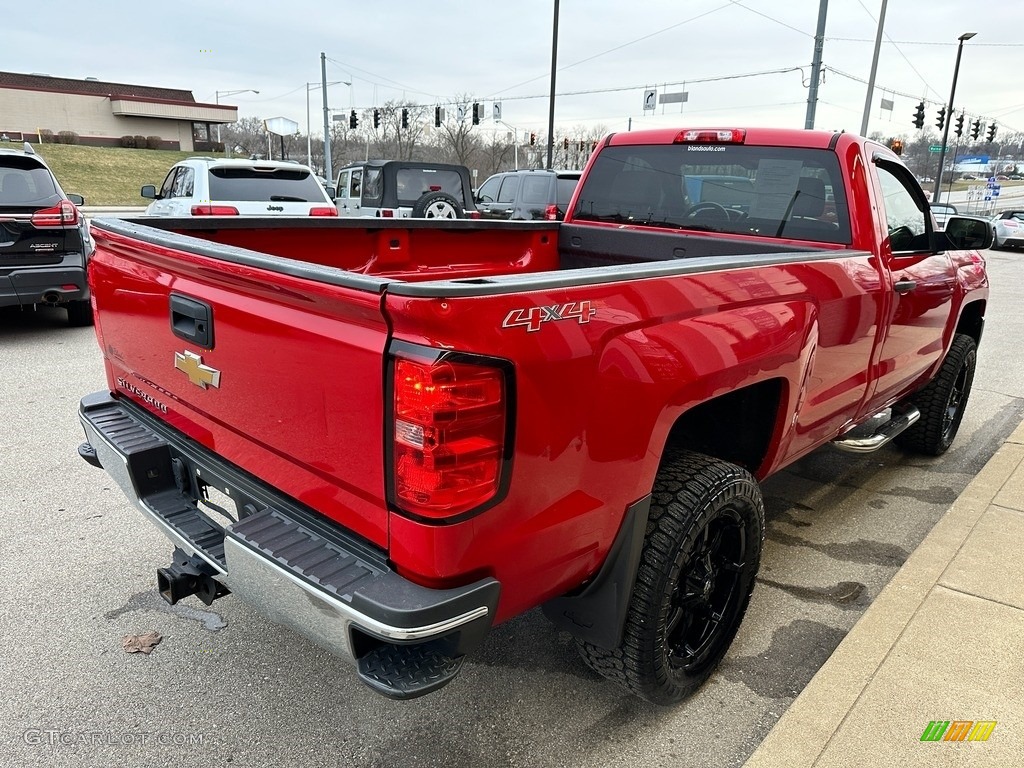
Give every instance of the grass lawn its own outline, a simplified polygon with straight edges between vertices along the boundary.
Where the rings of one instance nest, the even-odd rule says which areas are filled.
[[[52,169],[65,192],[81,194],[85,199],[86,205],[146,205],[149,201],[139,196],[139,189],[144,184],[153,184],[159,187],[173,164],[185,157],[210,153],[51,144],[34,144],[33,148]],[[9,148],[21,149],[24,144],[11,142]]]

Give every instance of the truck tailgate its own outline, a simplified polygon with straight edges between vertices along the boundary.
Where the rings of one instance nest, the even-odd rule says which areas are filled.
[[[261,259],[258,254],[224,246],[192,246],[196,241],[142,227],[100,222],[95,227],[97,247],[90,270],[90,281],[98,312],[97,333],[111,390],[130,399],[222,457],[379,546],[386,547],[388,533],[383,471],[383,368],[388,329],[381,311],[380,281],[282,259]],[[332,274],[334,279],[309,279],[303,273]]]

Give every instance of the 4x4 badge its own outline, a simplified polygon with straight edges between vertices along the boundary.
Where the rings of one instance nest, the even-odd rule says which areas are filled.
[[[175,353],[174,367],[186,374],[191,382],[204,389],[210,386],[218,388],[221,374],[218,370],[203,364],[202,357],[186,350],[184,353]]]

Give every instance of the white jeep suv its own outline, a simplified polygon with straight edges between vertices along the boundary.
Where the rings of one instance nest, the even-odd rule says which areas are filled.
[[[153,184],[141,187],[141,196],[154,201],[146,208],[145,215],[185,217],[205,215],[290,216],[337,216],[337,209],[325,189],[307,166],[289,162],[191,157],[176,163],[170,170],[159,190]]]

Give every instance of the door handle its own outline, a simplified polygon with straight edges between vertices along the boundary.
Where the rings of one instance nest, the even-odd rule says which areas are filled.
[[[212,349],[214,341],[212,307],[207,303],[177,294],[170,294],[170,315],[172,332],[178,337],[191,342],[203,348]]]
[[[916,288],[917,282],[914,280],[905,279],[896,281],[894,285],[894,288],[897,293],[902,294],[908,293]]]

